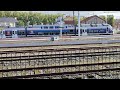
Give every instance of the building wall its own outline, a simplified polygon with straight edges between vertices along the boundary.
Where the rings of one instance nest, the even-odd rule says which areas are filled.
[[[81,23],[88,24],[100,24],[105,23],[105,21],[97,17],[94,17],[84,22]]]
[[[114,27],[116,30],[120,30],[120,24],[118,23],[114,25]]]
[[[6,26],[15,27],[15,23],[11,22],[0,22],[1,27],[2,26]]]

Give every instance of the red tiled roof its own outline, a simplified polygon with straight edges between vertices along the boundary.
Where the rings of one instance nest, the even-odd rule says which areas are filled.
[[[64,19],[65,24],[74,24],[73,17],[69,16],[65,16],[67,17]]]
[[[74,21],[64,21],[66,25],[67,24],[74,24]]]
[[[81,21],[81,23],[85,22],[89,20],[94,17],[100,18],[101,19],[106,22],[105,20],[101,18],[96,15],[89,17]]]
[[[65,24],[73,24],[74,22],[73,21],[73,17],[67,16],[64,20]],[[82,23],[83,23],[89,20],[94,17],[100,18],[101,19],[106,22],[105,20],[101,18],[96,15],[93,16],[89,17],[88,17],[80,21]]]
[[[65,16],[67,17],[63,20],[65,21],[69,21],[73,20],[73,17],[69,16]]]

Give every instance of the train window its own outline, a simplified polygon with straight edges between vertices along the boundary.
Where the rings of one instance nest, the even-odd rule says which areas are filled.
[[[59,28],[59,26],[55,26],[55,28]]]
[[[15,31],[15,34],[17,34],[17,31]]]
[[[53,26],[48,27],[51,29],[53,29]]]
[[[42,27],[41,28],[42,30]]]
[[[48,29],[48,27],[46,26],[44,26],[44,29]]]
[[[108,26],[107,29],[108,31]]]
[[[75,31],[78,33],[78,30]]]
[[[67,29],[67,26],[66,27]]]
[[[84,29],[82,29],[82,32],[84,32]]]
[[[24,34],[24,32],[21,33]]]
[[[59,35],[59,33],[56,33],[56,35]]]
[[[44,33],[44,35],[48,35],[48,33]]]
[[[73,30],[70,30],[70,32],[73,32]]]
[[[14,35],[14,30],[13,33]]]

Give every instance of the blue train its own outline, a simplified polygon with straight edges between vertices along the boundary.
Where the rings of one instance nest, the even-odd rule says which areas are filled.
[[[26,28],[6,28],[0,32],[0,37],[3,38],[10,38],[23,37],[38,36],[44,36],[59,35],[60,33],[61,27],[58,25],[35,25],[33,26],[29,26]],[[111,35],[113,34],[113,30],[111,26],[112,25],[106,24],[91,24],[93,25],[89,24],[81,24],[80,29],[80,34],[83,35]],[[64,25],[62,28],[62,34],[65,35],[77,35],[78,33],[78,27],[74,27],[73,25]]]

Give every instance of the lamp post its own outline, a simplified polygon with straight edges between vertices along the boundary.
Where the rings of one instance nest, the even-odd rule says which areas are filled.
[[[80,38],[80,14],[78,10],[78,38]]]

